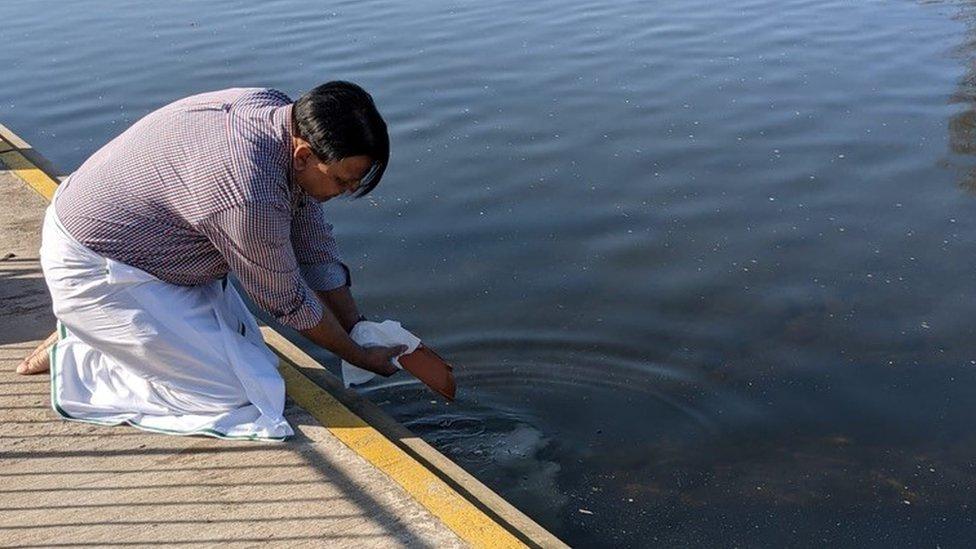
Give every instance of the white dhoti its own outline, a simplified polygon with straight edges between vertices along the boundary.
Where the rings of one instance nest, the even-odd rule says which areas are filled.
[[[51,397],[54,410],[67,419],[114,425],[125,423],[147,430],[178,435],[199,434],[225,438],[282,440],[294,433],[283,416],[286,387],[276,368],[279,359],[266,347],[256,322],[233,286],[225,281],[190,287],[168,284],[141,270],[101,256],[76,241],[58,223],[53,204],[46,210],[40,259],[58,322],[59,339],[51,349]]]

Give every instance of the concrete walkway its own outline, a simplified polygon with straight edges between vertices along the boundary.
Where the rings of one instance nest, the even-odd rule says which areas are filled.
[[[298,435],[287,443],[234,442],[194,437],[173,437],[147,433],[128,427],[101,427],[61,420],[50,408],[48,377],[15,375],[14,366],[55,328],[37,257],[42,216],[48,202],[9,172],[0,170],[0,191],[4,212],[0,219],[0,547],[37,547],[185,545],[256,545],[271,541],[298,546],[318,545],[368,547],[455,547],[467,544],[394,481],[349,448],[302,408],[290,404],[287,415]]]

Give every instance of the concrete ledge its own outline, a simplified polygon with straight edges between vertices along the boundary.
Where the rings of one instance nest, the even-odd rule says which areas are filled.
[[[289,396],[346,446],[397,483],[412,497],[468,544],[477,547],[565,547],[565,544],[386,414],[371,402],[342,387],[341,382],[313,359],[273,329],[267,327],[262,329],[266,342],[282,359],[279,369],[286,382]],[[49,162],[5,126],[0,125],[0,162],[48,201],[52,197],[61,177]]]
[[[32,147],[12,131],[1,123],[0,124],[0,137],[14,147],[21,150],[31,149]]]
[[[13,149],[18,151],[29,161],[34,165],[56,180],[62,180],[67,174],[60,172],[55,165],[42,155],[33,149],[33,147],[4,125],[0,123],[0,152]]]

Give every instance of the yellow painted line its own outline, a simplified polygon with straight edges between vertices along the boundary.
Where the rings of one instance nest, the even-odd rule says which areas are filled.
[[[527,547],[522,542],[384,436],[315,383],[298,371],[285,360],[280,360],[279,370],[285,380],[288,394],[294,401],[311,414],[337,438],[359,455],[389,476],[461,538],[474,547],[494,548]]]
[[[314,417],[337,438],[364,459],[390,477],[462,539],[473,547],[484,548],[528,547],[524,543],[462,496],[432,472],[414,459],[378,431],[282,358],[279,363],[279,371],[286,382],[287,394]],[[19,152],[13,151],[0,154],[0,161],[41,195],[50,201],[58,184]]]
[[[58,182],[50,177],[36,166],[19,152],[15,151],[0,153],[0,161],[11,171],[36,191],[50,201],[57,187]]]

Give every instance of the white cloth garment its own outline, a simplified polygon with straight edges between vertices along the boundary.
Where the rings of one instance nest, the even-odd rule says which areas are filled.
[[[399,322],[388,320],[381,323],[363,320],[357,323],[350,332],[350,337],[358,344],[364,347],[382,346],[387,347],[406,345],[408,349],[393,359],[394,364],[402,370],[398,357],[414,352],[421,343],[421,340],[401,326]],[[371,380],[377,375],[372,372],[357,367],[343,360],[342,365],[342,376],[345,387],[362,384]]]
[[[198,434],[235,439],[282,440],[294,433],[283,416],[286,387],[276,368],[279,359],[265,345],[258,326],[233,286],[223,281],[191,287],[168,284],[143,271],[99,255],[77,242],[58,224],[53,205],[47,209],[43,230],[41,262],[58,320],[59,341],[51,348],[51,397],[54,410],[67,419],[114,425],[127,423],[142,429],[176,435]]]

